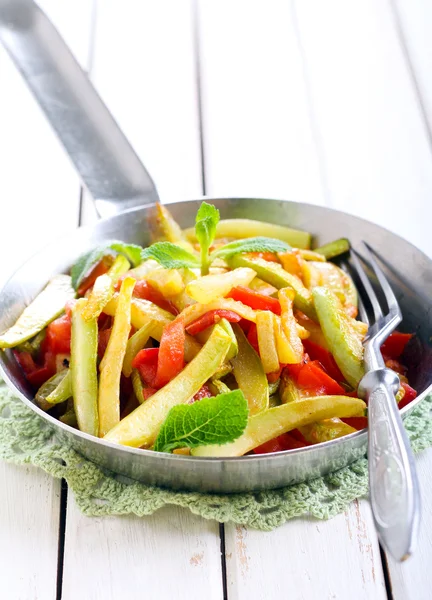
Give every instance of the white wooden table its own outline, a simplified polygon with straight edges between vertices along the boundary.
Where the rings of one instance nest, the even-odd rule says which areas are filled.
[[[203,194],[278,197],[333,206],[378,222],[408,238],[431,255],[432,141],[432,6],[423,0],[180,0],[82,0],[41,0],[41,6],[47,11],[85,68],[155,179],[163,201],[197,197]],[[40,471],[0,463],[0,576],[4,600],[113,599],[144,597],[172,600],[348,599],[427,600],[432,597],[432,454],[429,450],[418,459],[423,496],[423,519],[419,546],[415,557],[401,567],[380,552],[367,501],[355,502],[346,513],[328,522],[297,519],[269,534],[206,521],[178,508],[165,508],[149,518],[88,518],[81,515],[67,489]],[[94,213],[65,154],[4,51],[0,49],[0,203],[2,253],[0,275],[3,280],[20,261],[51,238],[94,218]]]

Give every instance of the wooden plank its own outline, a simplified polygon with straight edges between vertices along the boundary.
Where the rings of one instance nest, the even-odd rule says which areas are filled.
[[[78,214],[79,184],[74,171],[55,136],[2,47],[0,53],[0,160],[3,166],[0,182],[0,193],[2,208],[2,248],[12,248],[13,252],[5,253],[0,265],[0,283],[4,280],[25,258],[56,236],[77,226]],[[26,600],[30,598],[48,600],[56,599],[60,503],[60,483],[38,469],[0,463],[0,553],[3,578],[3,596],[9,600]],[[86,0],[44,0],[39,3],[55,22],[81,61],[87,57],[91,3]]]
[[[25,600],[29,599],[52,600],[56,599],[56,590],[60,487],[58,481],[54,481],[50,476],[31,466],[22,467],[0,462],[0,550],[2,581],[2,595],[9,600]]]
[[[296,20],[303,50],[312,99],[313,110],[319,129],[331,197],[334,206],[377,222],[416,242],[424,251],[432,251],[429,218],[416,218],[429,209],[432,190],[432,159],[429,139],[390,8],[388,0],[358,2],[343,0],[330,0],[324,3],[313,0],[306,0],[296,3]]]
[[[430,486],[432,474],[432,450],[429,449],[418,457],[417,465],[422,496],[422,515],[418,545],[413,556],[404,563],[400,564],[395,562],[388,554],[387,557],[393,600],[430,600],[432,584],[432,574],[430,566],[432,559],[432,498]]]
[[[191,0],[180,2],[176,0],[106,0],[99,4],[96,31],[92,78],[101,95],[140,156],[156,183],[163,201],[201,196],[201,181],[199,133],[192,32]]]
[[[140,518],[134,516],[89,518],[81,514],[70,494],[68,501],[63,588],[62,600],[74,600],[80,597],[95,600],[105,600],[146,596],[151,598],[185,600],[222,600],[223,596],[218,524],[192,515],[189,511],[166,506],[150,517]]]
[[[355,600],[370,598],[377,600],[387,599],[378,544],[375,536],[370,534],[373,529],[371,513],[366,501],[355,501],[346,512],[329,521],[318,521],[314,519],[294,519],[270,533],[264,533],[238,526],[226,526],[226,550],[228,593],[230,600],[288,597],[292,600],[320,600],[337,598]]]
[[[200,49],[206,192],[211,195],[274,197],[323,204],[327,196],[325,174],[320,165],[315,138],[315,123],[311,120],[309,91],[304,76],[301,51],[291,17],[291,3],[280,0],[261,2],[245,0],[210,2],[199,1],[199,17]]]

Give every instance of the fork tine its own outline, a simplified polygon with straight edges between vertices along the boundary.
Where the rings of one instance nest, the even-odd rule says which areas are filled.
[[[358,295],[358,308],[359,312],[360,320],[365,323],[369,326],[370,324],[369,318],[363,302],[359,294]],[[351,277],[349,266],[345,260],[339,262],[339,265],[341,269],[345,272]]]
[[[364,240],[363,242],[369,254],[369,262],[373,269],[376,275],[384,293],[389,310],[389,313],[393,316],[399,316],[400,320],[402,320],[402,316],[398,302],[396,297],[387,279],[378,264],[374,257],[376,254],[372,248]]]
[[[383,316],[381,308],[377,297],[374,290],[364,269],[359,259],[357,252],[351,248],[350,254],[355,268],[367,294],[371,303],[375,317],[375,321],[378,321]]]

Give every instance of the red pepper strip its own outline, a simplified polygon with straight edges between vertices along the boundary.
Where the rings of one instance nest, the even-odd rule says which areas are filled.
[[[150,387],[154,388],[154,382],[156,377],[158,360],[159,348],[150,348],[146,349],[143,349],[137,353],[132,362],[132,367],[138,369],[140,375],[143,381]]]
[[[204,384],[200,389],[194,396],[190,402],[189,403],[191,404],[204,398],[211,397],[212,397],[212,394],[210,390],[206,384]]]
[[[250,344],[254,349],[259,356],[259,349],[256,324],[252,322],[247,336],[248,341]]]
[[[382,344],[381,349],[382,354],[387,356],[388,358],[395,359],[399,358],[402,354],[408,341],[413,337],[413,334],[397,332],[394,332],[388,337],[386,341]]]
[[[278,315],[282,314],[279,300],[262,294],[243,286],[237,286],[230,291],[228,297],[240,302],[256,310],[268,310]]]
[[[221,319],[224,318],[230,322],[238,322],[242,319],[238,314],[232,311],[223,309],[218,309],[207,312],[203,315],[193,322],[186,327],[186,331],[191,335],[195,335],[206,329],[210,326],[216,323]]]
[[[333,379],[328,375],[325,372],[318,361],[314,361],[303,364],[298,370],[298,365],[287,365],[290,374],[295,380],[297,384],[303,391],[312,396],[319,395],[345,395],[345,390]]]
[[[109,328],[98,332],[98,356],[101,360],[102,359],[105,353],[111,333],[112,329],[113,328]]]
[[[352,417],[350,418],[346,418],[342,419],[343,422],[357,430],[361,430],[368,427],[368,421],[367,417]]]
[[[251,252],[244,255],[251,259],[258,258],[271,262],[279,262],[277,257],[274,253],[268,252]]]
[[[100,276],[107,273],[113,261],[111,256],[108,256],[101,259],[92,269],[88,275],[84,278],[79,287],[77,292],[78,296],[84,296],[87,290],[91,288],[94,284],[96,279]]]
[[[158,389],[164,386],[175,377],[183,370],[184,366],[185,331],[183,318],[179,317],[164,327],[160,343],[158,359],[157,373],[153,387]]]
[[[241,328],[245,334],[247,336],[250,330],[250,328],[252,324],[252,322],[242,318],[239,322],[238,324]]]
[[[286,365],[286,369],[287,369],[290,376],[292,378],[297,382],[298,377],[300,372],[305,364],[306,364],[310,361],[309,356],[306,352],[301,363],[296,364],[292,364]]]
[[[327,350],[315,343],[307,339],[302,341],[305,350],[313,361],[319,361],[329,376],[338,382],[344,381],[344,377],[341,372],[332,354]]]
[[[44,356],[44,366],[38,366],[34,361],[30,353],[14,351],[14,355],[23,370],[27,380],[33,386],[37,389],[51,377],[55,374],[56,370],[55,359],[55,355],[50,352],[46,352]]]
[[[273,383],[277,381],[280,377],[281,373],[283,369],[286,365],[282,364],[280,364],[280,366],[278,370],[274,372],[270,373],[267,374],[267,379],[269,383]]]
[[[417,397],[417,392],[410,386],[406,383],[402,381],[401,385],[405,391],[405,394],[401,401],[400,401],[398,405],[399,409],[403,408],[407,405],[413,400]]]
[[[179,311],[176,308],[172,302],[168,300],[162,295],[160,291],[153,287],[151,284],[144,280],[138,280],[135,285],[134,289],[133,296],[138,298],[148,300],[152,302],[161,308],[169,312],[174,315],[177,315]],[[117,290],[121,284],[121,280],[115,285]],[[121,278],[122,279],[127,276],[127,274]]]
[[[46,334],[43,344],[43,348],[49,350],[55,354],[70,354],[71,330],[71,318],[66,314],[51,322],[47,327]]]
[[[157,392],[157,390],[153,388],[149,387],[146,387],[142,389],[142,391],[144,400],[146,400],[150,397]]]
[[[255,448],[253,451],[255,454],[259,454],[272,453],[287,450],[304,447],[309,444],[298,440],[293,436],[289,434],[292,432],[286,433],[279,436]]]

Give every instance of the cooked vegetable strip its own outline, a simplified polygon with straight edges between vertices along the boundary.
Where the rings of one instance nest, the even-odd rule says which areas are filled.
[[[74,409],[80,430],[97,437],[99,432],[98,405],[97,353],[98,339],[97,319],[85,321],[82,316],[82,312],[87,303],[87,299],[80,299],[75,304],[72,311],[71,355],[70,368],[72,393],[74,401]]]
[[[209,456],[218,457],[241,456],[258,446],[284,433],[313,422],[336,417],[350,417],[362,414],[366,405],[362,400],[352,398],[344,396],[320,396],[289,403],[269,409],[250,418],[245,431],[242,436],[235,441],[221,446],[217,445],[203,446],[191,450],[191,454],[195,456]]]
[[[296,321],[293,312],[293,304],[294,294],[292,290],[288,288],[284,288],[280,290],[278,295],[281,308],[281,323],[283,331],[289,343],[293,353],[292,360],[286,361],[289,364],[301,362],[304,352],[303,347],[299,334]]]
[[[120,381],[121,371],[131,325],[131,299],[135,282],[133,278],[128,277],[123,280],[118,298],[118,303],[112,330],[104,356],[100,364],[100,374],[98,404],[99,412],[99,436],[103,436],[120,421]]]
[[[72,395],[71,381],[69,369],[65,369],[57,373],[42,385],[39,389],[36,395],[36,402],[41,409],[48,410],[54,406],[69,399]]]
[[[62,313],[67,302],[75,297],[75,293],[71,285],[71,278],[67,275],[58,275],[53,278],[44,289],[25,309],[14,325],[0,336],[0,348],[12,348],[28,340],[36,335],[47,325]]]
[[[114,285],[109,275],[105,274],[98,277],[95,282],[82,316],[86,320],[97,318],[101,313],[104,307],[111,298],[114,292]]]
[[[175,269],[159,269],[152,271],[144,278],[164,296],[169,298],[178,295],[184,290],[185,286],[182,278],[179,272]]]
[[[229,219],[219,221],[216,228],[216,238],[247,238],[259,236],[264,236],[281,240],[297,248],[309,248],[311,237],[309,233],[265,222],[247,219]],[[194,242],[197,240],[194,228],[190,228],[183,231],[190,241]]]
[[[274,327],[273,314],[269,311],[258,311],[257,314],[256,321],[258,340],[259,349],[261,360],[265,373],[273,373],[279,369],[279,360],[277,351]]]
[[[362,336],[358,333],[353,325],[353,319],[346,315],[340,302],[336,296],[330,291],[324,287],[319,287],[314,289],[313,296],[321,327],[330,352],[332,353],[339,368],[349,384],[356,388],[364,374],[363,355]]]
[[[154,330],[155,326],[153,321],[149,321],[131,336],[127,343],[126,350],[123,362],[122,372],[128,378],[132,372],[132,362],[137,353],[146,345]]]
[[[229,261],[232,268],[243,266],[253,268],[259,277],[279,289],[286,287],[290,287],[294,289],[296,293],[294,301],[295,306],[311,318],[317,318],[312,299],[311,293],[303,284],[300,278],[285,271],[282,266],[276,263],[271,263],[259,258],[249,258],[243,255],[236,255]]]
[[[200,337],[200,341],[207,341],[209,334],[206,339],[202,340],[205,335],[206,330],[213,325],[218,323],[223,319],[228,322],[236,323],[240,321],[241,317],[235,312],[222,309],[209,311],[207,312],[189,325],[188,325],[186,329],[189,334],[194,336],[202,334]]]
[[[268,310],[280,316],[281,310],[280,303],[276,298],[272,298],[268,296],[243,286],[239,286],[233,288],[229,294],[229,297],[246,305],[256,310]]]
[[[185,308],[183,312],[181,313],[185,320],[185,324],[186,328],[192,323],[209,311],[220,310],[232,311],[244,319],[254,322],[256,321],[256,315],[255,311],[241,303],[229,298],[221,298],[207,304],[203,304],[197,303]]]
[[[207,275],[190,282],[186,288],[186,293],[192,298],[201,304],[205,304],[227,295],[236,286],[247,286],[253,280],[256,275],[255,271],[249,268],[238,268],[223,274],[215,275]]]
[[[197,355],[184,369],[180,374],[119,423],[105,435],[105,440],[134,447],[149,446],[153,444],[164,421],[170,409],[177,404],[187,403],[201,388],[204,383],[213,375],[223,362],[231,343],[231,338],[217,325],[208,341]]]
[[[168,209],[160,203],[157,203],[155,208],[156,214],[157,228],[160,230],[157,232],[162,239],[177,244],[190,252],[194,252],[194,246],[188,242],[179,225],[174,219]]]
[[[348,435],[356,431],[356,429],[337,418],[335,418],[319,421],[299,428],[301,433],[307,441],[313,444],[321,443],[347,435]]]
[[[137,369],[133,369],[131,375],[132,383],[135,395],[139,403],[140,404],[141,404],[146,401],[143,392],[143,384],[141,378]]]
[[[302,259],[306,261],[315,261],[324,262],[326,261],[326,257],[322,254],[318,253],[317,251],[306,249],[297,249],[295,250]]]
[[[164,327],[160,343],[156,376],[154,384],[155,388],[161,388],[180,373],[184,366],[185,330],[182,318],[180,317]]]
[[[238,386],[243,392],[248,402],[250,416],[268,408],[269,398],[269,388],[267,379],[260,358],[248,341],[241,328],[237,325],[232,325],[238,344],[238,353],[231,361],[233,368],[233,372]]]
[[[293,349],[286,335],[281,323],[281,319],[277,315],[273,315],[274,329],[274,333],[279,363],[284,364],[295,364],[299,362],[298,355]]]
[[[349,240],[345,238],[341,238],[319,247],[314,250],[317,253],[321,254],[328,260],[349,251],[350,247]]]

